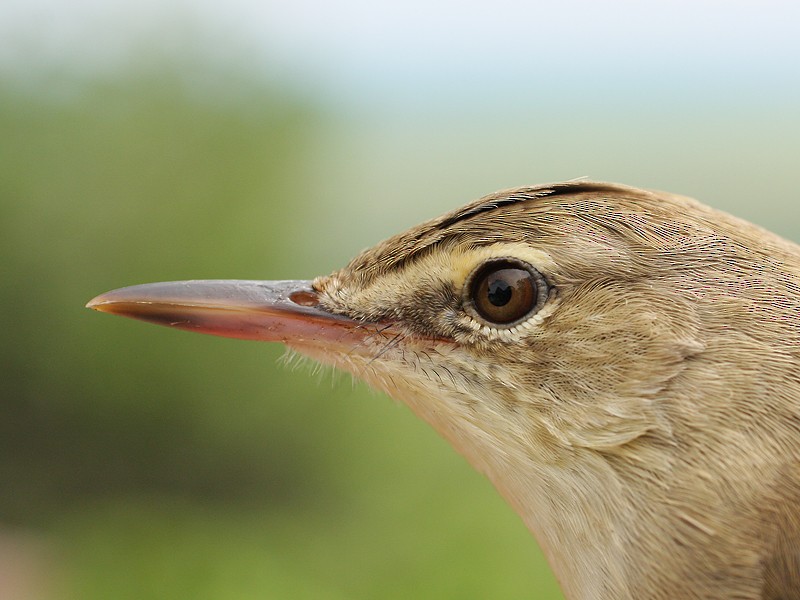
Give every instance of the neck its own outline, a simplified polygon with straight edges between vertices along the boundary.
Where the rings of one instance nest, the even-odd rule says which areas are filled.
[[[571,469],[568,465],[542,467],[523,455],[506,454],[499,457],[479,448],[465,448],[453,443],[478,470],[486,474],[499,492],[520,516],[541,547],[568,600],[619,600],[636,597],[628,580],[630,561],[634,558],[627,545],[627,536],[635,512],[619,479],[607,464],[599,465],[587,475],[587,469]],[[582,457],[583,461],[595,458],[600,463],[604,460],[598,457]]]
[[[540,545],[568,600],[620,600],[634,597],[626,577],[626,560],[632,559],[623,534],[630,525],[633,512],[622,483],[608,463],[598,454],[586,449],[574,448],[569,451],[582,454],[546,462],[530,455],[530,437],[513,435],[521,442],[516,445],[507,438],[498,440],[492,432],[501,431],[509,433],[509,428],[490,423],[488,415],[441,410],[416,393],[404,394],[395,387],[390,394],[405,402],[419,416],[425,420],[479,471],[487,476],[499,492],[521,517]],[[582,468],[569,468],[580,460]],[[587,468],[587,462],[594,462],[594,468]]]
[[[568,600],[618,600],[635,597],[627,579],[626,563],[631,557],[625,546],[625,532],[630,523],[622,521],[633,512],[624,499],[621,483],[610,473],[595,472],[589,480],[568,470],[553,467],[542,469],[529,464],[506,461],[482,467],[500,493],[519,514],[540,545]],[[599,498],[596,490],[605,490]]]

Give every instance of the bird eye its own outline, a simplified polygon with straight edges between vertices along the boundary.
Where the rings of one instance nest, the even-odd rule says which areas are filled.
[[[489,261],[479,267],[469,278],[465,287],[466,294],[465,307],[482,320],[494,325],[510,325],[520,321],[532,313],[546,298],[546,285],[542,276],[527,264],[511,259]]]

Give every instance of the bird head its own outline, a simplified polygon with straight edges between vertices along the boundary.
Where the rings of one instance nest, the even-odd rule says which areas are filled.
[[[299,353],[349,372],[409,406],[490,479],[536,535],[569,597],[637,597],[635,579],[666,582],[656,563],[674,551],[674,544],[659,550],[643,531],[650,527],[655,537],[669,530],[678,545],[689,536],[714,535],[716,525],[671,495],[704,470],[714,474],[717,457],[738,451],[720,440],[737,427],[729,419],[732,406],[719,400],[745,384],[739,354],[760,344],[750,325],[769,309],[758,302],[767,291],[787,287],[761,268],[762,287],[742,280],[761,259],[790,251],[789,244],[750,225],[682,197],[584,181],[498,192],[387,240],[359,255],[340,271],[309,281],[194,281],[139,285],[95,297],[90,308],[180,328],[230,337],[282,342]],[[702,502],[715,502],[717,480],[693,487]],[[709,422],[723,428],[708,437],[697,433]],[[692,571],[690,555],[676,575]]]

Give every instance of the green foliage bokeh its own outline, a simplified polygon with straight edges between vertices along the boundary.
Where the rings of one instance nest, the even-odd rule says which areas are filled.
[[[280,347],[193,336],[92,313],[82,307],[94,295],[113,288],[150,281],[199,278],[309,278],[317,272],[295,272],[299,245],[311,243],[315,233],[304,231],[304,216],[314,211],[303,171],[310,141],[323,123],[315,105],[263,85],[246,85],[216,72],[193,75],[221,94],[196,94],[184,75],[164,67],[72,84],[60,94],[11,83],[0,87],[0,242],[4,284],[0,287],[2,363],[0,437],[0,528],[34,532],[54,548],[52,594],[63,599],[415,598],[560,597],[532,538],[491,487],[409,412],[348,382],[330,385],[330,376],[282,368]]]

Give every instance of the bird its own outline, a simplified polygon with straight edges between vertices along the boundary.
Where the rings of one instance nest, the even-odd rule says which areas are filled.
[[[568,600],[681,599],[800,600],[800,247],[760,227],[680,195],[602,182],[578,180],[499,191],[401,233],[360,253],[342,269],[310,281],[186,281],[138,285],[101,294],[86,305],[96,310],[192,331],[236,338],[281,342],[296,352],[350,373],[410,407],[492,482],[538,541]]]

